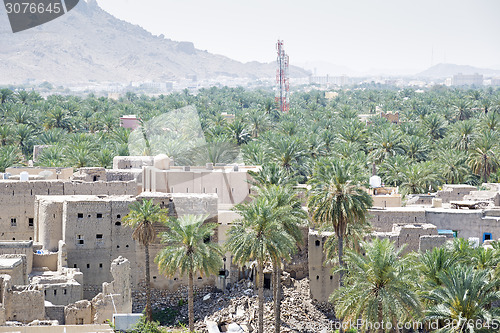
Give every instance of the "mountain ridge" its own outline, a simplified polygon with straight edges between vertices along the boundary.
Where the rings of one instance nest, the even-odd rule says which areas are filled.
[[[429,68],[421,72],[416,74],[417,77],[438,78],[447,78],[460,73],[466,75],[476,74],[491,75],[500,75],[500,70],[491,69],[485,68],[480,68],[468,65],[460,65],[444,63],[440,63]]]
[[[212,54],[195,48],[193,43],[184,41],[178,42],[159,36],[155,36],[141,27],[116,18],[99,7],[95,0],[82,1],[71,11],[62,17],[38,27],[14,34],[11,32],[5,9],[0,7],[0,36],[2,43],[0,50],[0,82],[5,84],[22,83],[28,80],[46,81],[59,84],[80,83],[91,81],[107,82],[154,81],[178,81],[194,75],[200,79],[214,79],[221,76],[254,79],[275,77],[275,63],[262,63],[256,62],[242,63],[221,55]],[[291,77],[304,77],[309,74],[306,70],[291,66]]]

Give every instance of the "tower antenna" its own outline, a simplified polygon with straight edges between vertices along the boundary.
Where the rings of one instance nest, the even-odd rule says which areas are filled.
[[[276,45],[277,51],[277,63],[278,67],[276,77],[277,86],[278,90],[275,99],[279,106],[281,112],[289,112],[289,59],[288,55],[284,51],[283,41],[279,40]]]

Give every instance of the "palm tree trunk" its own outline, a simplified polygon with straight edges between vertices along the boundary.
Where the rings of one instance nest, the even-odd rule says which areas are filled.
[[[384,333],[384,327],[382,327],[383,315],[382,305],[381,301],[379,301],[378,308],[378,324],[380,325],[379,332],[380,333]]]
[[[487,170],[487,155],[484,155],[484,181],[486,184],[488,179]]]
[[[258,262],[258,272],[257,276],[258,288],[258,333],[264,333],[263,325],[264,307],[264,280],[263,263],[259,261]]]
[[[344,248],[343,239],[343,235],[339,233],[337,236],[338,238],[338,253],[339,265],[341,269],[345,268],[344,267],[343,256],[343,246]],[[343,280],[344,272],[342,271],[344,270],[340,270],[339,275],[339,286],[342,287],[343,285]]]
[[[145,309],[147,321],[151,321],[152,319],[151,296],[150,275],[150,260],[149,247],[147,244],[145,247],[145,254],[146,282],[146,307]]]
[[[273,292],[274,306],[275,328],[275,333],[280,333],[280,326],[281,320],[280,316],[281,308],[281,295],[282,297],[281,288],[281,269],[279,261],[277,260],[274,265],[275,268],[273,273],[274,277],[273,282]]]
[[[189,328],[190,332],[194,332],[194,301],[193,288],[194,290],[193,273],[189,271],[188,291],[188,298],[189,324]]]

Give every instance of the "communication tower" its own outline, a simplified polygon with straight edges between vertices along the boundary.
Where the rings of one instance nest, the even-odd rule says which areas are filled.
[[[279,106],[281,112],[289,112],[289,59],[288,55],[284,51],[283,41],[279,40],[276,45],[277,51],[277,63],[278,67],[276,75],[277,91],[275,99]]]

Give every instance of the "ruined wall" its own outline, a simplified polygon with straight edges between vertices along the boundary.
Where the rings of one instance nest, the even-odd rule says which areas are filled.
[[[338,276],[331,273],[333,266],[324,264],[326,258],[323,250],[325,241],[333,234],[329,233],[318,233],[317,231],[311,230],[308,237],[309,250],[308,257],[309,276],[310,282],[310,297],[320,302],[327,302],[332,292],[338,288],[339,284]]]
[[[81,300],[77,302],[69,305],[65,307],[64,311],[65,319],[65,325],[85,325],[92,324],[93,320],[92,307],[91,302],[87,300]]]
[[[30,274],[32,270],[33,262],[33,241],[0,241],[0,255],[6,255],[15,254],[24,255],[26,259],[26,274]]]
[[[65,324],[65,316],[64,312],[65,306],[61,305],[46,305],[45,308],[45,315],[47,319],[52,320],[57,320],[60,326]]]
[[[35,289],[43,291],[45,299],[54,305],[67,305],[83,298],[83,288],[82,284],[83,280],[83,274],[76,269],[67,268],[63,268],[58,271],[38,271],[33,274],[30,285]]]
[[[105,168],[101,167],[85,167],[83,168],[79,168],[77,172],[73,174],[73,180],[78,180],[86,182],[106,181],[106,172]]]
[[[458,201],[463,200],[464,196],[469,194],[472,191],[476,190],[476,187],[468,185],[461,184],[457,185],[453,185],[445,184],[442,190],[436,193],[436,198],[441,198],[443,203],[448,203],[451,201]]]
[[[18,321],[24,323],[28,323],[34,320],[44,320],[45,318],[44,297],[42,292],[38,290],[32,290],[25,287],[27,286],[13,286],[11,281],[10,276],[4,275],[0,277],[0,294],[5,310],[5,317],[7,321]]]
[[[110,283],[103,283],[102,292],[93,298],[92,302],[94,317],[93,319],[94,323],[106,323],[107,320],[112,320],[113,313],[132,313],[131,271],[131,268],[129,260],[120,256],[111,263],[111,273],[113,277],[113,281]]]
[[[425,252],[432,249],[432,248],[439,247],[443,246],[448,240],[453,239],[443,235],[433,235],[431,236],[422,236],[420,239],[419,249],[421,252]]]
[[[5,255],[0,255],[0,274],[5,274],[10,275],[11,279],[11,283],[14,285],[24,285],[28,284],[27,263],[26,256],[22,254],[7,254]]]
[[[113,159],[113,169],[142,169],[143,166],[152,166],[155,159],[151,156],[115,156]]]
[[[404,247],[402,254],[405,254],[411,252],[419,252],[421,241],[421,237],[437,236],[437,228],[431,224],[416,224],[394,224],[392,232],[376,232],[372,235],[380,239],[388,239],[393,242],[398,249]],[[431,246],[432,242],[427,242],[425,246]]]

